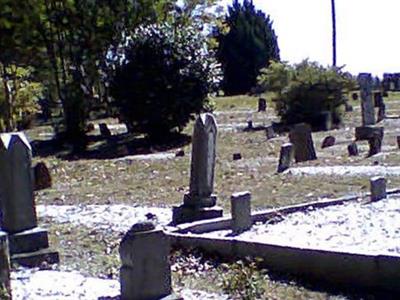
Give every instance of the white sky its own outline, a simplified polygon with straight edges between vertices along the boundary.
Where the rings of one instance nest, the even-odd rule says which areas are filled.
[[[346,65],[345,69],[355,74],[362,72],[369,72],[379,76],[386,72],[400,72],[400,0],[336,0],[337,44],[337,66]],[[331,0],[253,0],[255,7],[262,10],[271,17],[274,23],[273,27],[278,37],[278,42],[282,59],[293,63],[298,62],[305,58],[327,65],[332,63],[332,49]],[[223,0],[220,2],[231,4],[233,0]]]

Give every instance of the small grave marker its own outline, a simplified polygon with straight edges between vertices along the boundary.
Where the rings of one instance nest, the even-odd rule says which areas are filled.
[[[336,140],[334,136],[328,136],[326,137],[325,137],[322,143],[321,148],[325,148],[330,147],[335,145]]]
[[[267,107],[267,103],[265,98],[259,98],[258,101],[258,112],[265,112]]]
[[[279,162],[277,172],[280,173],[288,169],[293,159],[294,153],[293,145],[290,143],[286,143],[281,146]]]
[[[234,234],[238,234],[247,230],[251,228],[252,223],[251,216],[251,193],[247,191],[243,192],[235,193],[231,195],[231,204],[232,226],[232,230]]]
[[[348,148],[347,146],[349,156],[358,156],[359,154],[358,148],[356,143],[354,142],[352,142],[352,143],[348,145]]]
[[[384,177],[376,176],[377,177],[372,177],[370,180],[371,200],[372,201],[377,201],[383,199],[387,197],[386,186],[386,180]]]
[[[289,138],[291,143],[293,144],[294,150],[295,161],[300,162],[317,159],[313,141],[311,127],[307,124],[301,123],[295,125],[293,129],[290,131]]]

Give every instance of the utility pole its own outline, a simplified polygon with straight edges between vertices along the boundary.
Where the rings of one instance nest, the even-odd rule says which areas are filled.
[[[335,0],[331,0],[331,6],[332,24],[332,64],[335,68],[336,64],[336,21],[335,4]]]

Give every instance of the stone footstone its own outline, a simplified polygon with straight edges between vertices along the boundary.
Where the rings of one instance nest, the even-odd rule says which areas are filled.
[[[10,260],[9,253],[8,240],[7,233],[0,231],[0,290],[2,290],[2,295],[1,299],[9,299],[11,300],[11,296],[10,273]]]
[[[210,112],[199,116],[195,122],[192,140],[192,147],[191,164],[189,192],[184,195],[183,205],[173,208],[173,217],[172,224],[176,225],[184,222],[188,222],[200,220],[201,218],[208,219],[222,216],[222,208],[215,207],[217,198],[213,193],[214,187],[214,176],[216,152],[217,125],[214,116]]]
[[[233,234],[239,234],[245,231],[250,229],[252,225],[251,214],[251,193],[247,191],[245,192],[241,192],[232,194],[231,199],[231,208],[232,222],[231,226]]]
[[[123,238],[120,244],[119,250],[121,261],[120,275],[121,293],[121,300],[150,300],[161,299],[172,296],[171,277],[170,263],[169,261],[170,245],[168,237],[161,228],[156,228],[155,225],[149,222],[144,222],[133,225]],[[180,298],[171,298],[175,300]]]
[[[329,136],[325,137],[322,143],[321,148],[325,148],[330,147],[335,145],[335,141],[336,141],[334,136]]]
[[[375,117],[374,102],[372,98],[372,77],[370,73],[360,73],[358,76],[358,80],[360,88],[361,103],[362,119],[362,126],[372,125],[376,124],[375,123]]]
[[[279,162],[277,172],[279,173],[283,172],[289,168],[292,161],[293,161],[294,153],[293,145],[290,143],[286,143],[281,146]]]
[[[317,158],[312,137],[312,133],[311,128],[308,124],[300,123],[301,124],[296,124],[289,134],[289,141],[293,144],[294,150],[295,162],[302,162],[310,160],[315,160]]]
[[[370,181],[371,201],[377,201],[383,199],[387,197],[386,186],[386,179],[383,177],[377,176],[371,178]]]
[[[354,142],[350,144],[349,143],[348,148],[347,146],[349,156],[358,156],[359,154],[358,147],[356,143]]]

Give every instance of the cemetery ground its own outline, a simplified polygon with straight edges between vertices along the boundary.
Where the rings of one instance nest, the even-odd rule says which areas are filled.
[[[254,127],[262,127],[278,120],[269,101],[266,112],[257,112],[257,98],[246,96],[215,98],[215,114],[218,125],[217,156],[215,174],[215,192],[218,196],[217,205],[223,207],[225,215],[230,212],[230,197],[233,192],[249,190],[252,194],[252,209],[257,210],[313,201],[324,198],[336,198],[343,195],[367,193],[369,189],[369,178],[375,175],[374,171],[356,175],[347,172],[335,174],[307,174],[299,175],[290,170],[280,174],[276,172],[280,148],[283,143],[288,141],[287,133],[278,133],[275,138],[267,139],[265,130],[245,130],[248,120],[252,119]],[[44,161],[51,171],[53,186],[36,193],[36,204],[42,207],[54,205],[66,206],[109,205],[124,205],[149,208],[150,213],[152,207],[169,209],[182,203],[184,193],[188,191],[189,185],[191,144],[185,140],[177,147],[143,147],[139,149],[124,148],[120,153],[114,151],[117,145],[100,139],[90,147],[99,148],[112,158],[81,157],[63,157],[61,152],[44,153],[37,152],[34,161]],[[61,221],[41,213],[39,209],[39,223],[49,230],[50,244],[60,252],[60,264],[57,269],[78,271],[84,275],[103,278],[117,279],[120,265],[118,247],[124,232],[112,230],[106,226],[89,226],[83,222],[79,223]],[[398,120],[386,119],[380,123],[386,127],[382,153],[367,158],[368,142],[358,142],[361,155],[348,157],[347,146],[354,138],[354,128],[362,124],[359,101],[351,101],[355,111],[344,113],[344,123],[339,129],[312,133],[317,153],[317,160],[294,164],[293,168],[302,167],[347,166],[395,167],[399,165],[399,153],[396,138],[400,130]],[[218,258],[205,257],[199,252],[185,253],[178,250],[172,254],[173,287],[176,291],[183,287],[212,292],[221,293],[227,281],[244,275],[236,263],[222,264]],[[264,297],[270,299],[340,299],[355,296],[356,291],[337,291],[312,285],[286,275],[273,273],[268,270],[256,271],[252,269],[251,264],[246,268],[256,285],[265,289]],[[50,126],[38,126],[26,132],[31,141],[49,139],[52,132]],[[389,93],[389,99],[385,98],[388,115],[399,115],[400,94]],[[388,186],[392,188],[400,187],[400,174],[387,173]],[[336,145],[321,150],[321,142],[328,134],[336,137]],[[106,119],[113,136],[121,132],[121,126],[116,125],[116,120]],[[233,153],[241,153],[242,158],[238,161],[233,159]],[[193,128],[191,124],[184,130],[189,137]],[[181,148],[184,152],[184,157],[175,155]],[[99,131],[96,126],[91,135],[97,136]],[[95,125],[105,120],[94,120]]]

